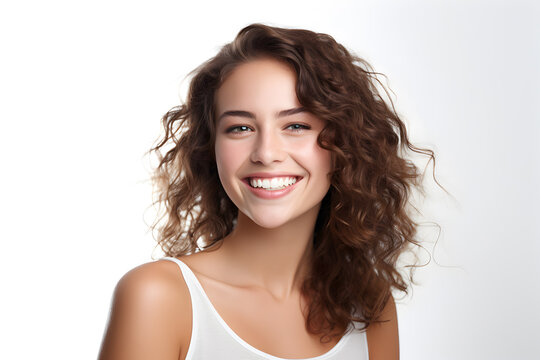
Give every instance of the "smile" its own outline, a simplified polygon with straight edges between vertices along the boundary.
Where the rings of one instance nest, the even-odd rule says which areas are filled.
[[[303,178],[300,176],[277,176],[275,177],[250,177],[243,179],[243,181],[251,192],[257,197],[269,200],[280,198],[290,193]]]
[[[270,190],[270,191],[283,189],[296,183],[296,177],[285,177],[263,178],[257,178],[248,178],[249,184],[254,188],[262,188],[266,190]]]

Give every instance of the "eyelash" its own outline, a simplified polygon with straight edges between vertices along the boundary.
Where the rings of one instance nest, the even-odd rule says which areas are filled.
[[[292,130],[294,131],[309,130],[310,128],[309,126],[301,124],[297,124],[295,123],[296,124],[292,124],[288,126],[287,127],[287,128],[291,126],[299,125],[301,127],[303,127],[299,129],[297,128]]]
[[[242,131],[233,131],[240,128],[249,128],[246,126],[234,126],[229,128],[225,131],[228,133],[233,133],[244,132]]]
[[[294,132],[300,132],[304,130],[309,130],[310,128],[309,126],[301,124],[295,123],[287,126],[286,128],[288,128],[292,126],[300,126],[301,128],[290,129]],[[227,133],[240,133],[245,131],[233,131],[240,128],[249,128],[248,126],[242,125],[238,125],[240,126],[235,126],[231,127],[226,130]]]

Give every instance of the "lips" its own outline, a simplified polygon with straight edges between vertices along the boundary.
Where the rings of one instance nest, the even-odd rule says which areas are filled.
[[[273,174],[265,173],[254,173],[242,179],[242,182],[245,183],[248,188],[252,193],[258,197],[266,199],[274,199],[282,197],[292,191],[303,177],[291,174],[284,174],[286,173],[279,174],[271,173]],[[253,187],[250,182],[253,178],[259,179],[282,178],[287,178],[285,177],[295,178],[296,182],[281,189],[275,190],[270,190],[259,187]]]

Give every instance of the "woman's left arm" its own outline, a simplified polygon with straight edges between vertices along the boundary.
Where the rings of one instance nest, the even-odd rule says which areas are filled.
[[[384,322],[375,322],[370,325],[366,331],[370,360],[399,360],[399,341],[397,317],[396,306],[393,297],[390,296],[379,319]]]

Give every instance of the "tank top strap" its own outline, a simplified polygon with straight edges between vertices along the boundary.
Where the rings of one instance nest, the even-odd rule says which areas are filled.
[[[168,260],[176,263],[179,267],[190,294],[192,315],[192,325],[190,343],[186,356],[186,360],[192,360],[196,354],[196,349],[201,346],[200,342],[201,338],[199,335],[201,328],[200,320],[205,312],[203,298],[197,286],[197,279],[189,267],[185,263],[174,257],[163,257],[159,260]]]
[[[191,270],[185,263],[178,259],[174,257],[163,257],[159,260],[167,260],[175,262],[179,267],[183,276],[184,279],[188,287],[189,291],[192,296],[197,290],[197,280],[195,276]]]
[[[204,324],[215,321],[222,320],[213,306],[201,284],[189,266],[180,260],[174,257],[163,257],[162,260],[167,260],[175,262],[179,267],[190,293],[193,315],[193,321],[194,325],[202,321]]]

